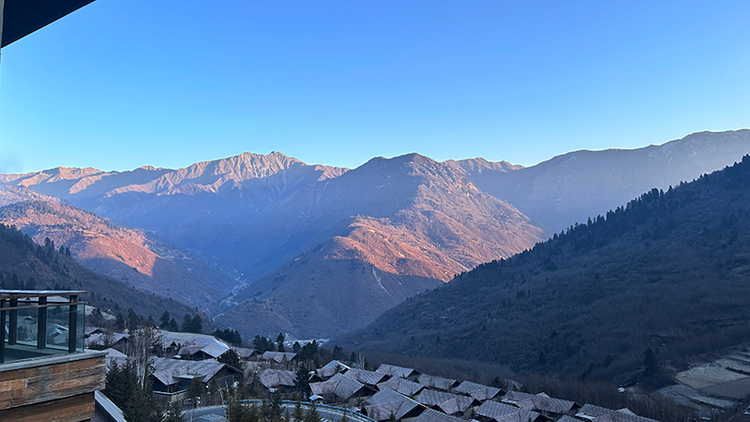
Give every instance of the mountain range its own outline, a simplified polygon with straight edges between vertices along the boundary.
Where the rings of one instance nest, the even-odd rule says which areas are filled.
[[[85,298],[86,302],[113,315],[117,313],[127,316],[127,310],[131,309],[137,314],[145,318],[149,316],[156,318],[166,309],[174,315],[192,314],[196,311],[176,300],[144,292],[136,289],[118,280],[98,274],[82,266],[64,252],[58,249],[52,241],[44,242],[41,246],[15,227],[0,224],[0,278],[3,288],[13,289],[68,290],[84,290],[90,293]]]
[[[467,270],[484,261],[512,255],[543,239],[545,233],[510,205],[480,191],[451,163],[440,163],[415,153],[391,159],[375,158],[358,168],[276,204],[249,230],[265,239],[262,249],[252,250],[259,262],[275,258],[284,264],[247,288],[236,300],[245,301],[218,320],[237,327],[244,321],[263,321],[267,324],[277,324],[264,329],[303,335],[325,336],[363,325],[406,298],[450,280],[454,274]],[[270,308],[282,320],[267,318]]]
[[[147,166],[124,172],[61,168],[32,173],[0,175],[0,205],[31,200],[4,208],[3,218],[39,239],[54,236],[73,245],[70,251],[84,263],[147,292],[167,294],[215,315],[218,323],[240,330],[244,335],[288,333],[294,336],[328,336],[366,325],[390,308],[419,293],[439,286],[481,263],[508,257],[527,249],[565,227],[605,212],[654,187],[669,187],[732,163],[750,151],[750,130],[696,133],[670,143],[633,150],[576,151],[527,168],[505,162],[491,162],[481,158],[439,162],[418,154],[373,159],[355,169],[310,165],[277,152],[264,155],[246,153],[238,156],[199,163],[177,170]],[[156,273],[169,275],[157,279]]]
[[[91,212],[82,210],[59,202],[38,199],[24,201],[0,207],[0,221],[20,228],[38,244],[43,244],[46,238],[52,240],[55,244],[69,248],[72,256],[82,265],[93,271],[121,281],[141,291],[171,298],[210,313],[234,285],[234,280],[219,272],[187,253],[156,238],[143,230],[129,229],[117,226]]]
[[[750,158],[745,156],[739,164],[664,191],[653,189],[633,201],[568,230],[516,256],[483,264],[433,291],[423,293],[390,310],[368,327],[334,340],[337,344],[357,350],[374,350],[417,356],[493,361],[510,366],[516,370],[602,378],[635,370],[640,366],[647,347],[655,351],[659,360],[675,359],[713,351],[750,340],[748,300],[750,300]]]
[[[481,162],[467,169],[469,178],[480,189],[511,204],[548,230],[556,232],[620,206],[652,188],[666,189],[683,181],[689,181],[738,161],[745,154],[750,153],[750,129],[733,131],[693,133],[681,139],[661,144],[631,150],[611,149],[600,151],[576,151],[561,155],[528,168],[495,168],[491,163]]]

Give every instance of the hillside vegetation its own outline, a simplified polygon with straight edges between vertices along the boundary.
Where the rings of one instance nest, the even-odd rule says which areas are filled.
[[[599,151],[580,150],[560,155],[533,166],[525,168],[510,166],[506,163],[490,163],[480,160],[465,160],[458,162],[466,169],[472,182],[483,191],[508,202],[548,230],[558,231],[572,224],[585,222],[588,217],[598,215],[623,204],[653,187],[663,189],[720,169],[740,159],[744,155],[750,153],[750,130],[718,132],[699,132],[663,144],[634,149],[611,149]]]
[[[510,205],[478,190],[457,166],[438,162],[416,153],[390,159],[375,158],[358,168],[308,190],[279,202],[254,225],[252,233],[236,232],[236,243],[258,235],[264,242],[244,246],[248,262],[266,262],[283,257],[276,270],[252,284],[235,298],[239,306],[228,310],[218,320],[247,334],[287,332],[297,336],[327,336],[363,326],[407,298],[451,279],[455,274],[469,269],[481,262],[513,255],[544,238],[544,232]]]
[[[603,377],[639,368],[644,360],[644,351],[651,347],[659,361],[701,353],[749,340],[750,292],[750,157],[745,156],[741,163],[664,192],[655,189],[621,207],[569,229],[530,250],[508,259],[489,262],[456,277],[452,282],[411,299],[384,314],[376,322],[357,332],[333,341],[346,347],[402,353],[407,355],[482,360],[506,364],[516,370]]]
[[[0,222],[18,227],[39,244],[48,238],[58,245],[64,245],[71,250],[71,256],[84,266],[95,272],[117,279],[142,291],[173,298],[204,310],[212,309],[233,286],[233,281],[228,277],[209,267],[199,260],[141,230],[130,229],[117,226],[93,213],[61,203],[35,200],[18,202],[0,208]]]
[[[5,289],[66,290],[84,290],[90,293],[82,299],[95,306],[115,313],[127,314],[127,310],[132,308],[137,314],[146,317],[150,316],[156,319],[166,310],[175,315],[193,314],[194,310],[175,300],[136,290],[119,281],[95,273],[81,266],[70,255],[69,249],[62,245],[58,247],[49,239],[42,245],[36,243],[29,237],[13,226],[0,224],[0,285]]]

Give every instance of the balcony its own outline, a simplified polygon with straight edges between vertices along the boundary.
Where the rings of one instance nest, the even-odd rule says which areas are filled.
[[[83,291],[40,291],[0,290],[0,352],[0,363],[79,352],[84,352],[84,331],[85,303],[78,301],[78,297],[87,293]]]
[[[104,352],[84,351],[83,341],[85,303],[78,301],[78,297],[87,293],[82,291],[36,291],[0,290],[0,421],[8,420],[30,422],[49,420],[64,422],[88,421],[93,417],[95,405],[94,392],[104,388]]]

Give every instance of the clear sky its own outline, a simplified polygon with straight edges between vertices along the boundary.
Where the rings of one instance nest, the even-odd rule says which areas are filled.
[[[750,1],[465,1],[391,1],[100,0],[3,49],[0,70],[0,172],[24,172],[59,166],[125,170],[148,164],[172,168],[246,152],[266,153],[276,150],[310,163],[355,167],[372,157],[418,152],[439,160],[475,157],[531,165],[572,149],[635,148],[676,139],[694,131],[738,129],[750,126]]]

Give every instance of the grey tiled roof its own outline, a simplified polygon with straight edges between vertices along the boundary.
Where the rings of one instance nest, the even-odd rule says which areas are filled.
[[[522,410],[519,412],[502,415],[495,419],[498,422],[532,422],[536,420],[540,415],[535,412],[527,410]]]
[[[575,404],[573,401],[551,398],[545,394],[539,394],[535,395],[516,391],[510,391],[500,400],[505,403],[513,404],[521,408],[560,414],[568,413],[572,409]]]
[[[524,409],[493,401],[487,401],[480,406],[476,411],[477,414],[499,422],[526,422],[535,420],[539,415],[538,413]]]
[[[237,347],[231,347],[232,350],[242,359],[246,359],[252,356],[255,350],[251,348]]]
[[[211,335],[180,332],[175,332],[160,330],[162,345],[165,349],[173,345],[180,345],[184,346],[191,345],[207,345],[213,342],[220,342],[225,344]]]
[[[464,381],[457,387],[456,387],[455,391],[471,395],[471,396],[477,400],[482,401],[490,400],[499,394],[500,389],[476,383],[469,381]]]
[[[577,417],[587,419],[596,422],[657,422],[656,420],[636,415],[633,412],[626,408],[615,410],[589,404],[585,404],[576,414]]]
[[[443,390],[447,390],[454,386],[458,382],[453,379],[444,378],[426,374],[421,374],[418,378],[418,382],[428,387],[435,388]]]
[[[583,422],[580,420],[568,415],[564,415],[556,422]]]
[[[338,361],[333,360],[321,368],[317,369],[316,372],[317,375],[322,378],[329,378],[333,376],[338,372],[342,372],[348,370],[349,368],[348,366]]]
[[[119,366],[124,366],[127,362],[127,355],[115,349],[109,348],[105,350],[106,354],[105,361],[106,368],[109,368],[112,362],[116,363]]]
[[[408,396],[412,396],[416,394],[425,387],[418,383],[413,382],[402,378],[393,378],[389,380],[378,384],[377,385],[378,389],[389,388],[402,394]]]
[[[352,368],[344,372],[343,374],[348,377],[364,384],[372,385],[374,386],[383,381],[387,376],[387,375],[372,371],[365,370]]]
[[[466,422],[465,420],[457,417],[451,416],[441,412],[431,409],[427,409],[418,416],[413,422]]]
[[[213,360],[193,361],[188,361],[177,359],[153,358],[154,370],[153,376],[165,385],[171,385],[177,383],[179,377],[192,376],[201,377],[204,381],[208,381],[226,365]]]
[[[286,352],[282,352],[266,351],[261,357],[263,360],[268,361],[272,360],[278,363],[281,363],[291,361],[296,355],[296,353]]]
[[[581,417],[588,419],[592,419],[595,417],[605,415],[610,413],[614,411],[614,410],[594,405],[588,404],[584,404],[581,409],[579,409],[576,416]]]
[[[282,370],[276,369],[267,369],[261,373],[260,378],[262,384],[267,388],[276,388],[282,386],[294,386],[295,373],[291,371]]]
[[[367,416],[377,421],[385,421],[389,420],[392,415],[395,420],[397,414],[402,405],[402,402],[395,402],[391,403],[385,403],[374,405],[365,406],[365,412]]]
[[[330,379],[326,381],[315,383],[311,383],[310,386],[312,393],[320,396],[327,395],[333,395],[345,401],[355,394],[366,385],[338,373]]]
[[[419,372],[412,368],[403,367],[392,365],[386,364],[382,364],[377,368],[376,372],[395,377],[406,378],[412,375],[420,374]]]
[[[85,339],[85,345],[87,348],[104,347],[106,342],[108,342],[110,346],[118,343],[124,340],[126,343],[129,339],[131,335],[120,333],[114,333],[108,334],[96,333],[91,335]]]
[[[438,406],[444,413],[451,415],[457,413],[463,413],[476,401],[471,397],[425,389],[414,399],[419,402],[431,407]]]
[[[367,414],[374,419],[379,421],[386,420],[393,414],[396,419],[400,419],[413,410],[419,408],[424,408],[424,406],[412,399],[387,388],[380,391],[365,402],[370,405],[365,407]],[[371,416],[374,414],[379,416],[377,417]],[[379,419],[384,416],[384,419]]]

